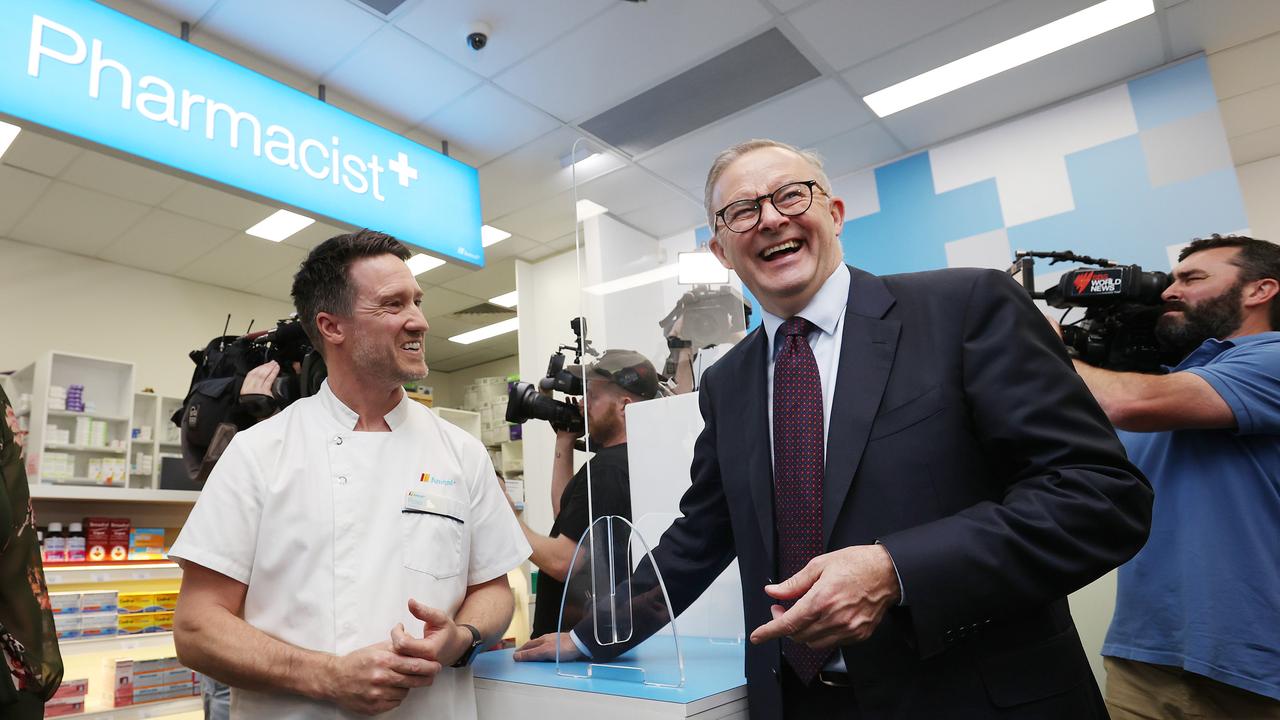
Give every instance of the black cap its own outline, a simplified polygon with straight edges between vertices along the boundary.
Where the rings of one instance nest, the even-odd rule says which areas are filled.
[[[646,400],[656,398],[661,394],[657,373],[653,365],[645,356],[633,350],[609,349],[595,362],[587,365],[588,378],[595,377],[608,380],[621,388]],[[567,368],[569,372],[578,377],[582,377],[582,366],[575,365]]]

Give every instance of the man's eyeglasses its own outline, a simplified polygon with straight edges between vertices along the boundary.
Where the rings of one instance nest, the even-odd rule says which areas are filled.
[[[779,214],[786,216],[796,216],[805,213],[812,204],[814,192],[828,193],[818,186],[816,180],[787,183],[770,193],[755,198],[736,201],[719,210],[715,215],[730,230],[737,233],[745,233],[756,227],[760,221],[763,201],[768,199]]]

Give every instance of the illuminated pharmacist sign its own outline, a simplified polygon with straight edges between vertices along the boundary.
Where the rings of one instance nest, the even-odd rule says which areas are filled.
[[[350,225],[379,229],[432,252],[476,266],[483,265],[477,170],[117,12],[87,0],[0,0],[0,114],[45,126]]]

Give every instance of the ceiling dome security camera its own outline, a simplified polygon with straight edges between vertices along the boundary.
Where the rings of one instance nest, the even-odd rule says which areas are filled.
[[[491,29],[487,23],[481,22],[476,22],[471,25],[469,33],[466,37],[466,41],[469,47],[475,51],[479,51],[486,47]]]

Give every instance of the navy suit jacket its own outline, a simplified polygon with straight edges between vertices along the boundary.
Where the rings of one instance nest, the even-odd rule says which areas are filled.
[[[905,605],[892,608],[869,640],[840,647],[863,717],[926,718],[952,717],[1103,718],[1107,716],[1064,598],[1139,551],[1149,531],[1152,493],[1143,475],[1130,464],[1107,418],[1072,367],[1060,342],[1021,287],[997,270],[956,269],[878,277],[853,268],[828,435],[823,495],[823,535],[826,551],[880,541],[892,556],[905,591]],[[736,556],[739,561],[747,633],[771,619],[765,585],[778,580],[766,387],[767,342],[758,328],[704,373],[699,402],[705,425],[695,445],[691,485],[681,500],[681,516],[662,537],[653,553],[677,614],[689,606]],[[745,670],[752,718],[782,717],[780,642],[747,646]],[[613,657],[658,629],[665,620],[660,612],[647,624],[641,611],[631,645],[599,647],[585,625],[577,633],[596,659]],[[645,563],[634,577],[637,598],[653,598],[652,569]]]

